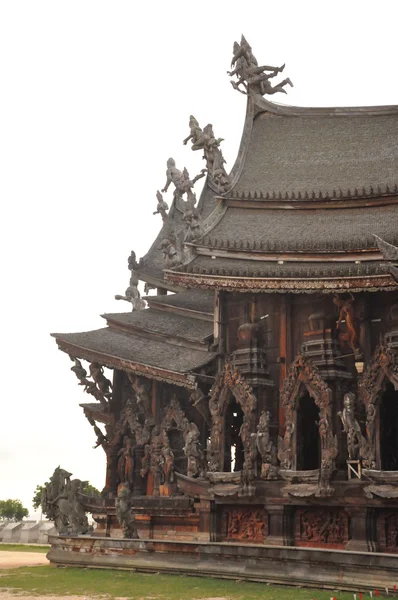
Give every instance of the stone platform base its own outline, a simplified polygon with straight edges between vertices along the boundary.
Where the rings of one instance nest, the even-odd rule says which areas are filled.
[[[110,538],[51,536],[49,540],[51,548],[47,556],[53,565],[132,570],[143,572],[175,573],[198,576],[206,576],[290,585],[295,585],[358,591],[381,588],[391,588],[398,583],[398,555],[388,554],[277,546],[269,546],[227,543],[212,543],[142,539],[136,540],[125,540]]]

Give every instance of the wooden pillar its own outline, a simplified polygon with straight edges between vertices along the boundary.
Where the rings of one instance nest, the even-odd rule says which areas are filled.
[[[280,383],[279,388],[281,388],[286,377],[288,369],[292,360],[291,353],[291,317],[290,319],[291,309],[290,297],[286,294],[281,296],[280,313],[280,338],[279,342],[280,350],[279,354],[280,368]],[[283,408],[279,403],[279,435],[283,437],[284,431],[285,418]]]
[[[372,549],[372,543],[369,549],[367,530],[367,509],[364,507],[346,507],[345,509],[350,518],[350,539],[346,545],[345,550],[367,552]]]
[[[154,421],[156,425],[159,425],[160,416],[159,405],[159,400],[157,397],[159,387],[158,386],[156,381],[152,379],[151,402],[151,410]],[[150,469],[147,476],[147,489],[146,493],[150,496],[154,494],[154,479],[153,474]],[[159,495],[159,491],[156,489],[156,495]]]
[[[221,508],[214,501],[210,501],[210,542],[217,542],[221,541]]]

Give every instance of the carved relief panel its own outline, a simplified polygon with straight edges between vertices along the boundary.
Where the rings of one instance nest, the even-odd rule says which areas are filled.
[[[315,508],[298,509],[296,513],[296,539],[295,543],[297,546],[320,547],[343,549],[349,538],[348,521],[348,514],[341,508]]]
[[[224,541],[238,541],[241,543],[264,543],[265,538],[268,533],[266,514],[265,508],[260,506],[256,507],[251,506],[249,507],[223,507],[222,518],[223,535]]]

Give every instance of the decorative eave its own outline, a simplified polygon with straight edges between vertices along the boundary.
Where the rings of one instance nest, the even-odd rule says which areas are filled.
[[[196,378],[194,373],[180,373],[173,371],[167,370],[141,363],[129,361],[110,355],[77,346],[59,339],[54,335],[59,349],[72,356],[91,362],[97,362],[102,365],[111,369],[121,370],[150,378],[167,383],[184,387],[192,390],[196,388]],[[208,357],[211,361],[212,355]],[[208,360],[203,363],[207,364]]]
[[[310,278],[306,279],[288,278],[267,278],[233,277],[226,276],[180,273],[165,270],[165,279],[188,287],[195,287],[205,289],[214,289],[233,292],[245,292],[256,293],[261,292],[278,293],[311,293],[315,292],[330,293],[336,293],[348,291],[354,292],[371,291],[390,291],[397,290],[398,286],[390,275],[380,275],[364,277],[351,277],[320,279]]]
[[[300,209],[336,209],[376,206],[384,206],[398,201],[398,184],[390,188],[387,184],[383,189],[379,185],[375,190],[374,187],[350,190],[339,189],[324,193],[320,190],[308,191],[304,193],[291,191],[284,194],[280,192],[264,192],[255,190],[243,191],[236,191],[232,189],[227,196],[218,198],[227,206],[243,208],[258,208],[283,210]]]
[[[398,115],[398,105],[370,106],[344,107],[300,107],[272,102],[257,94],[251,94],[250,101],[254,104],[256,113],[261,112],[267,112],[282,116],[299,116],[313,117],[317,116],[330,117],[366,116]]]

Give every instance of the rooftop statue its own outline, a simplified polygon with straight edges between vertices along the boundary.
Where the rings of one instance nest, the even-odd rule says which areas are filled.
[[[166,193],[172,182],[175,188],[173,197],[179,209],[182,207],[178,206],[179,200],[183,200],[183,196],[186,195],[186,201],[192,206],[194,206],[196,202],[196,196],[193,190],[194,184],[200,179],[205,176],[206,169],[202,169],[200,174],[195,177],[191,180],[186,167],[182,173],[176,166],[175,160],[173,158],[169,158],[167,162],[166,178],[166,183],[164,187],[161,191]]]
[[[199,238],[203,235],[204,231],[203,226],[203,222],[201,216],[199,212],[196,208],[190,208],[184,212],[183,216],[183,220],[185,224],[185,233],[184,242],[190,242]]]
[[[160,247],[167,267],[173,267],[178,265],[182,262],[181,252],[177,249],[175,245],[170,239],[166,238],[162,240]]]
[[[115,295],[115,300],[124,300],[132,304],[132,311],[145,309],[146,305],[145,301],[141,299],[141,296],[138,287],[139,280],[134,270],[137,265],[135,258],[135,253],[132,251],[128,259],[128,267],[131,272],[130,280],[129,285],[125,292],[125,295]]]
[[[158,203],[157,206],[157,210],[153,213],[154,215],[159,214],[161,215],[163,221],[166,221],[168,216],[167,212],[169,208],[168,204],[164,201],[162,193],[158,191],[157,190],[156,195]]]
[[[224,167],[225,160],[219,147],[224,138],[215,138],[212,124],[206,125],[202,131],[198,122],[192,114],[189,121],[190,135],[184,139],[183,144],[185,145],[192,139],[192,150],[203,150],[204,154],[203,157],[206,161],[206,167],[210,177],[220,190],[223,191],[229,186],[230,181]]]
[[[250,90],[259,95],[272,94],[280,92],[286,94],[285,86],[289,85],[293,88],[293,84],[288,77],[273,87],[269,80],[273,78],[283,71],[285,66],[275,67],[265,65],[259,66],[257,60],[253,54],[251,46],[242,34],[241,43],[234,42],[233,51],[233,58],[230,67],[234,67],[233,71],[227,71],[231,77],[236,76],[238,77],[237,81],[230,82],[234,88],[244,94],[249,94]],[[244,86],[242,90],[240,86]]]

